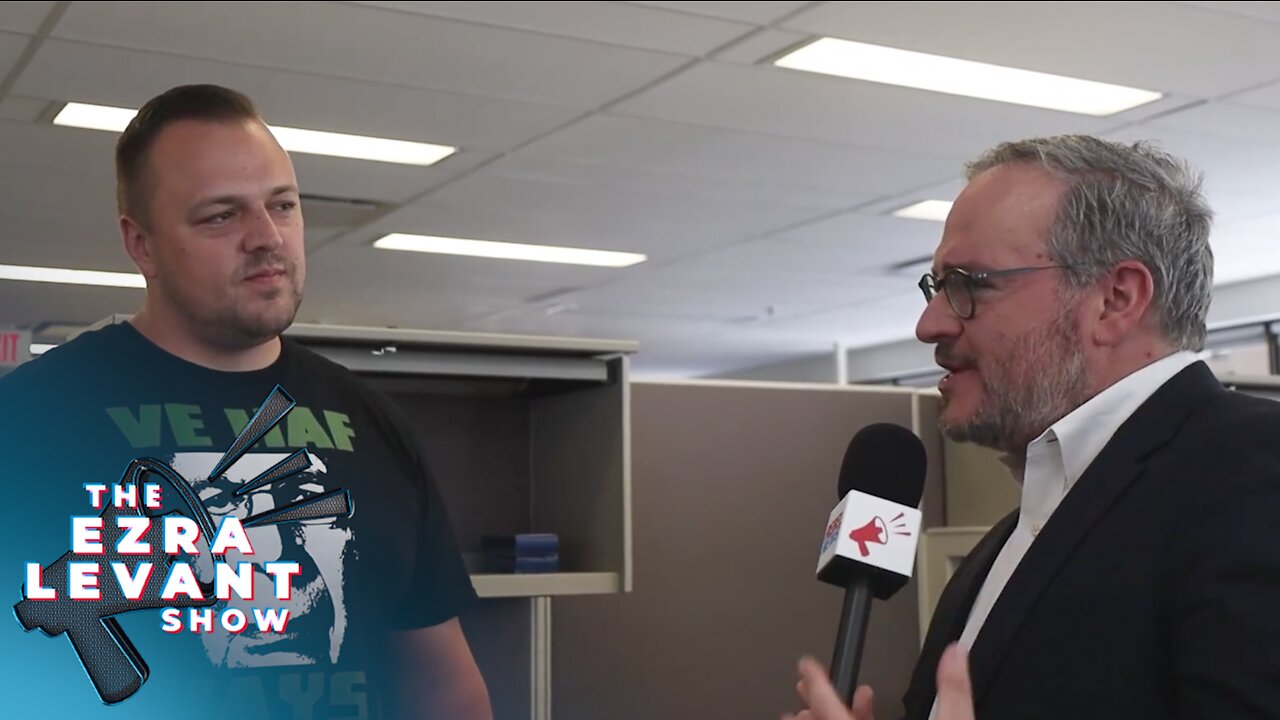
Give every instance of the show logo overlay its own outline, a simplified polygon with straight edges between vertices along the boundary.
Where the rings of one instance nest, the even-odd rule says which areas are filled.
[[[71,518],[72,549],[49,565],[27,562],[23,599],[15,605],[16,618],[28,632],[38,628],[51,637],[65,633],[103,703],[116,704],[137,693],[149,676],[149,668],[114,617],[123,613],[159,609],[164,632],[213,633],[215,625],[234,636],[249,629],[263,635],[286,633],[294,580],[302,572],[298,561],[254,563],[255,550],[246,529],[303,521],[350,517],[353,509],[348,490],[338,489],[305,497],[286,505],[241,518],[227,514],[216,521],[201,499],[198,487],[218,480],[293,409],[295,400],[277,385],[204,480],[194,485],[169,465],[149,457],[132,460],[117,484],[85,484],[86,507],[101,513]],[[301,449],[235,488],[238,497],[307,471],[314,461],[308,450]],[[256,571],[271,576],[276,607],[255,607],[247,613],[233,602],[254,600]]]

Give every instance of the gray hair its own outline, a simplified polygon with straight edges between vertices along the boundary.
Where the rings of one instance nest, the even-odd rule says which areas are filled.
[[[1053,263],[1072,266],[1065,273],[1070,291],[1077,291],[1098,280],[1120,261],[1137,260],[1147,267],[1154,281],[1153,305],[1165,336],[1177,349],[1202,350],[1205,344],[1207,315],[1212,294],[1213,260],[1209,237],[1213,214],[1201,192],[1202,177],[1182,161],[1146,143],[1124,144],[1081,135],[1069,135],[1002,143],[966,166],[966,178],[971,180],[986,170],[1012,163],[1035,163],[1068,183],[1050,233],[1048,248]]]

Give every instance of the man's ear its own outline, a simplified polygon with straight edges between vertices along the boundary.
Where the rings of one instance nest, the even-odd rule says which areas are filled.
[[[1098,281],[1098,288],[1101,292],[1101,306],[1095,319],[1092,336],[1095,343],[1102,346],[1115,346],[1134,333],[1145,319],[1154,299],[1154,280],[1148,268],[1137,260],[1128,260],[1115,265],[1108,274]]]
[[[119,224],[124,249],[138,267],[142,275],[149,279],[155,276],[156,270],[156,263],[154,257],[154,248],[150,233],[139,223],[128,215],[120,215]]]

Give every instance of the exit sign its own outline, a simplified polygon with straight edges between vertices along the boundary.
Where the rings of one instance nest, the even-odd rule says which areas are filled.
[[[0,369],[14,367],[29,359],[29,352],[31,336],[29,331],[3,330],[0,334]]]

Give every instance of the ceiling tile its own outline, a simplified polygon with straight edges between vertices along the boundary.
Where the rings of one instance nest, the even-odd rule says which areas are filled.
[[[714,199],[747,200],[820,209],[844,209],[871,199],[867,191],[852,191],[784,183],[781,178],[765,179],[749,179],[715,176],[716,168],[706,166],[701,176],[639,167],[642,163],[609,165],[559,161],[522,155],[507,155],[494,163],[488,168],[510,178],[560,183],[590,185],[658,194],[675,194]]]
[[[617,230],[608,218],[576,215],[550,216],[535,216],[497,213],[485,207],[469,208],[440,205],[424,202],[401,206],[356,232],[348,234],[338,241],[344,245],[367,245],[387,233],[400,232],[513,242],[520,242],[578,247],[594,247],[606,237],[614,250],[637,251],[648,249],[648,234],[638,229],[629,233],[626,228]]]
[[[1280,274],[1274,240],[1280,233],[1280,141],[1272,130],[1280,107],[1280,31],[1272,4],[918,3],[428,3],[410,12],[339,3],[199,3],[74,3],[0,104],[0,261],[134,271],[120,246],[114,213],[113,134],[53,127],[40,121],[59,100],[135,105],[178,83],[214,82],[246,91],[272,123],[458,145],[462,151],[432,169],[295,155],[305,192],[380,202],[358,218],[312,200],[307,209],[310,282],[300,321],[636,339],[635,375],[699,375],[830,352],[837,341],[855,347],[910,338],[922,307],[916,274],[890,267],[933,254],[943,225],[891,218],[891,210],[921,199],[952,199],[962,186],[962,163],[1001,140],[1063,132],[1093,132],[1124,140],[1153,139],[1206,173],[1206,193],[1217,214],[1213,239],[1220,283]],[[1135,84],[1154,83],[1171,97],[1111,118],[1099,119],[781,70],[765,61],[817,32]],[[391,230],[643,252],[652,260],[625,270],[376,251],[370,241]],[[0,282],[0,323],[93,322],[112,312],[136,312],[141,291]],[[0,3],[0,63],[16,61],[52,3]],[[1215,306],[1215,322],[1246,306],[1251,314],[1275,309],[1259,300]],[[691,57],[719,47],[713,59],[689,65]]]
[[[762,25],[770,23],[808,4],[803,1],[782,1],[762,0],[746,2],[726,2],[711,0],[710,1],[668,2],[634,2],[629,4],[660,8],[687,13],[719,17]]]
[[[914,50],[1196,97],[1213,97],[1275,78],[1280,61],[1280,26],[1194,7],[1155,2],[1049,2],[1010,4],[1002,2],[940,3],[936,2],[858,3],[825,2],[786,21],[785,28]]]
[[[307,194],[341,198],[401,203],[435,186],[443,184],[492,157],[475,153],[465,153],[451,157],[436,165],[426,167],[374,162],[299,153],[292,153],[291,158],[297,174],[301,190]]]
[[[905,189],[956,175],[962,159],[828,143],[640,118],[596,115],[550,135],[523,149],[520,154],[626,169],[633,168],[684,175],[745,180],[804,188],[842,191],[868,198],[895,189]]]
[[[546,105],[340,79],[65,41],[50,40],[45,43],[20,77],[15,91],[33,97],[136,107],[168,88],[189,83],[217,83],[249,94],[261,113],[273,124],[437,143],[490,152],[506,151],[577,116],[575,111]]]
[[[1276,132],[1280,124],[1280,110],[1274,110],[1250,107],[1232,103],[1207,103],[1163,116],[1146,123],[1142,127],[1180,130],[1232,139],[1271,145],[1280,145],[1280,133]]]
[[[10,72],[18,61],[29,42],[29,38],[19,35],[0,31],[0,78]]]
[[[1280,23],[1280,3],[1248,1],[1215,0],[1213,1],[1197,1],[1175,2],[1174,4],[1189,6],[1204,10],[1253,18],[1275,23]]]
[[[357,4],[402,11],[414,14],[433,16],[625,46],[696,56],[702,56],[729,41],[752,30],[752,24],[674,13],[627,3],[577,0],[571,1],[510,2],[361,2]]]
[[[769,67],[746,67],[709,61],[613,107],[613,113],[791,137],[949,157],[970,156],[1011,137],[1076,132],[1100,132],[1115,122],[1051,111],[801,73]]]
[[[108,173],[78,171],[74,168],[54,168],[27,166],[13,172],[0,172],[0,233],[0,263],[134,272],[136,268],[123,250],[117,226],[114,176]]]
[[[1154,141],[1163,149],[1185,160],[1196,170],[1204,174],[1204,191],[1220,222],[1241,219],[1280,210],[1280,174],[1274,168],[1280,168],[1280,144],[1272,145],[1161,127],[1141,126],[1127,129],[1109,136],[1113,139],[1128,141],[1147,140]]]
[[[104,178],[114,183],[114,149],[117,137],[112,133],[54,126],[50,124],[0,123],[0,156],[5,159],[4,165],[13,168],[40,168],[64,170]]]
[[[562,223],[580,238],[594,227],[595,238],[586,246],[604,249],[633,250],[633,238],[645,238],[652,257],[680,257],[698,249],[734,241],[806,220],[823,212],[819,209],[766,202],[694,197],[676,193],[641,192],[604,186],[541,181],[510,177],[486,168],[430,194],[426,205],[505,216],[513,220],[512,235],[480,239],[563,244],[550,237],[529,237],[524,224],[542,221],[543,227]],[[416,232],[433,232],[429,227],[403,229]]]
[[[567,304],[576,312],[679,318],[712,319],[734,325],[775,321],[882,296],[900,290],[905,284],[889,278],[860,277],[823,268],[819,258],[797,257],[790,247],[755,241],[662,267],[641,269],[607,285],[553,298],[547,306]]]
[[[56,3],[39,1],[8,2],[0,3],[0,30],[29,34],[35,34]]]
[[[828,347],[837,342],[854,349],[914,338],[914,329],[924,308],[924,299],[917,291],[888,296],[781,322],[769,330],[775,334],[827,339]]]
[[[310,321],[461,330],[466,322],[528,301],[567,285],[597,284],[626,273],[627,269],[597,268],[380,250],[365,244],[331,245],[308,259],[308,289],[304,310]]]
[[[1273,82],[1239,93],[1230,96],[1230,102],[1235,104],[1260,107],[1275,110],[1280,110],[1280,82]]]
[[[765,29],[747,37],[712,55],[718,61],[750,65],[779,57],[788,50],[798,46],[812,37],[809,33],[771,29]]]
[[[54,31],[55,37],[278,69],[572,107],[593,108],[640,87],[688,61],[680,56],[497,28],[338,3],[310,3],[302,13],[294,2],[262,2],[248,3],[192,2],[110,2],[73,4]],[[352,38],[377,38],[376,42],[352,42]],[[246,27],[258,28],[260,32],[243,32]]]
[[[941,238],[943,223],[855,213],[847,213],[768,237],[770,242],[793,248],[798,256],[814,256],[825,259],[834,272],[872,274],[888,274],[891,266],[905,261],[931,257]],[[901,280],[910,287],[919,277],[905,277]]]
[[[31,123],[40,118],[51,105],[49,101],[45,100],[20,97],[9,95],[0,100],[0,120],[12,122]]]

